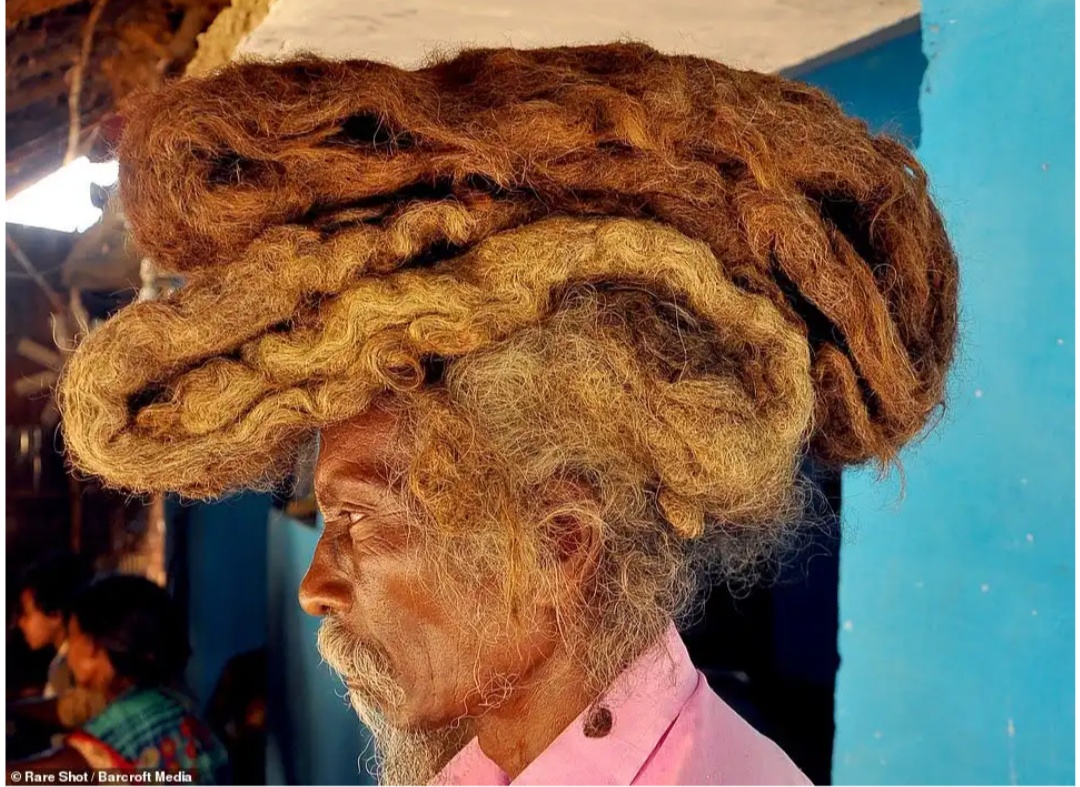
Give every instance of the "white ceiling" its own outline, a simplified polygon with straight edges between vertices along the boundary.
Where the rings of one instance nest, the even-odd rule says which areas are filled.
[[[627,0],[306,0],[273,0],[269,13],[238,50],[243,55],[273,58],[306,51],[334,58],[359,57],[413,67],[433,50],[452,51],[468,46],[505,46],[526,47],[603,42],[620,39],[643,40],[666,52],[698,54],[739,67],[771,72],[791,67],[919,14],[921,0],[673,0],[664,3]]]

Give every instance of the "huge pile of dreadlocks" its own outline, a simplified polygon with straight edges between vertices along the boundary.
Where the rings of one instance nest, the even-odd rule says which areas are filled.
[[[184,80],[142,98],[129,110],[121,147],[121,196],[139,246],[159,267],[183,273],[187,284],[168,299],[131,305],[84,341],[69,364],[61,389],[66,440],[77,467],[136,493],[171,489],[198,498],[269,483],[285,471],[292,452],[316,429],[355,416],[388,391],[423,398],[435,389],[501,427],[503,456],[548,447],[548,467],[567,462],[636,475],[682,538],[698,536],[713,521],[754,524],[777,516],[806,451],[829,463],[890,462],[941,405],[956,334],[957,264],[919,163],[900,142],[872,134],[819,90],[775,76],[739,71],[702,58],[663,55],[644,45],[620,44],[537,50],[474,50],[412,72],[367,61],[234,64],[207,78]],[[443,455],[446,473],[468,464],[462,451]]]

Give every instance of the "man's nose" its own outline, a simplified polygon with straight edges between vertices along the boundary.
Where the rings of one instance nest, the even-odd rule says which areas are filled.
[[[332,613],[346,613],[351,605],[352,589],[347,576],[343,575],[336,565],[331,552],[331,547],[326,538],[320,538],[308,570],[299,587],[299,601],[302,608],[308,614],[319,617]]]

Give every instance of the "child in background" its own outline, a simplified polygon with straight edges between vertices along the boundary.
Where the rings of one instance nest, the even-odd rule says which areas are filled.
[[[54,699],[67,691],[75,684],[66,663],[68,618],[74,598],[92,578],[92,572],[86,561],[74,554],[56,551],[28,567],[20,584],[18,626],[31,650],[38,651],[50,645],[56,647],[56,655],[50,665],[43,695],[44,699]]]
[[[27,724],[33,729],[51,732],[78,727],[104,708],[104,699],[98,692],[76,686],[67,662],[69,617],[74,599],[92,579],[92,569],[87,561],[75,554],[60,551],[49,554],[31,565],[23,574],[19,587],[19,610],[17,624],[29,648],[37,652],[51,646],[57,650],[49,666],[42,696],[18,701],[8,706],[8,716],[20,730]]]
[[[75,601],[69,626],[68,662],[78,686],[101,692],[108,703],[104,710],[67,737],[63,747],[32,760],[8,764],[8,773],[68,770],[85,773],[105,769],[124,771],[182,772],[191,776],[194,783],[219,784],[228,781],[228,756],[223,746],[194,714],[190,702],[171,688],[185,667],[189,654],[188,639],[177,608],[166,591],[143,577],[117,575],[95,582]]]

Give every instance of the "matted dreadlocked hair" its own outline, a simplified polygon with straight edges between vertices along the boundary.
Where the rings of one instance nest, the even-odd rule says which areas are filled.
[[[84,341],[69,363],[60,387],[66,440],[76,467],[136,492],[172,490],[200,498],[271,482],[311,432],[357,415],[390,390],[429,414],[412,484],[415,495],[445,517],[511,523],[499,486],[521,490],[557,474],[571,474],[600,489],[611,585],[630,602],[611,614],[640,631],[660,626],[687,598],[688,542],[719,543],[709,559],[743,567],[771,540],[760,535],[790,515],[799,461],[807,450],[832,465],[891,460],[940,407],[956,337],[958,266],[920,165],[900,143],[871,133],[817,89],[775,76],[739,71],[701,58],[663,55],[642,44],[468,52],[413,72],[366,61],[243,63],[145,95],[130,108],[120,149],[122,198],[138,244],[160,267],[184,273],[187,286],[163,301],[132,304]]]

